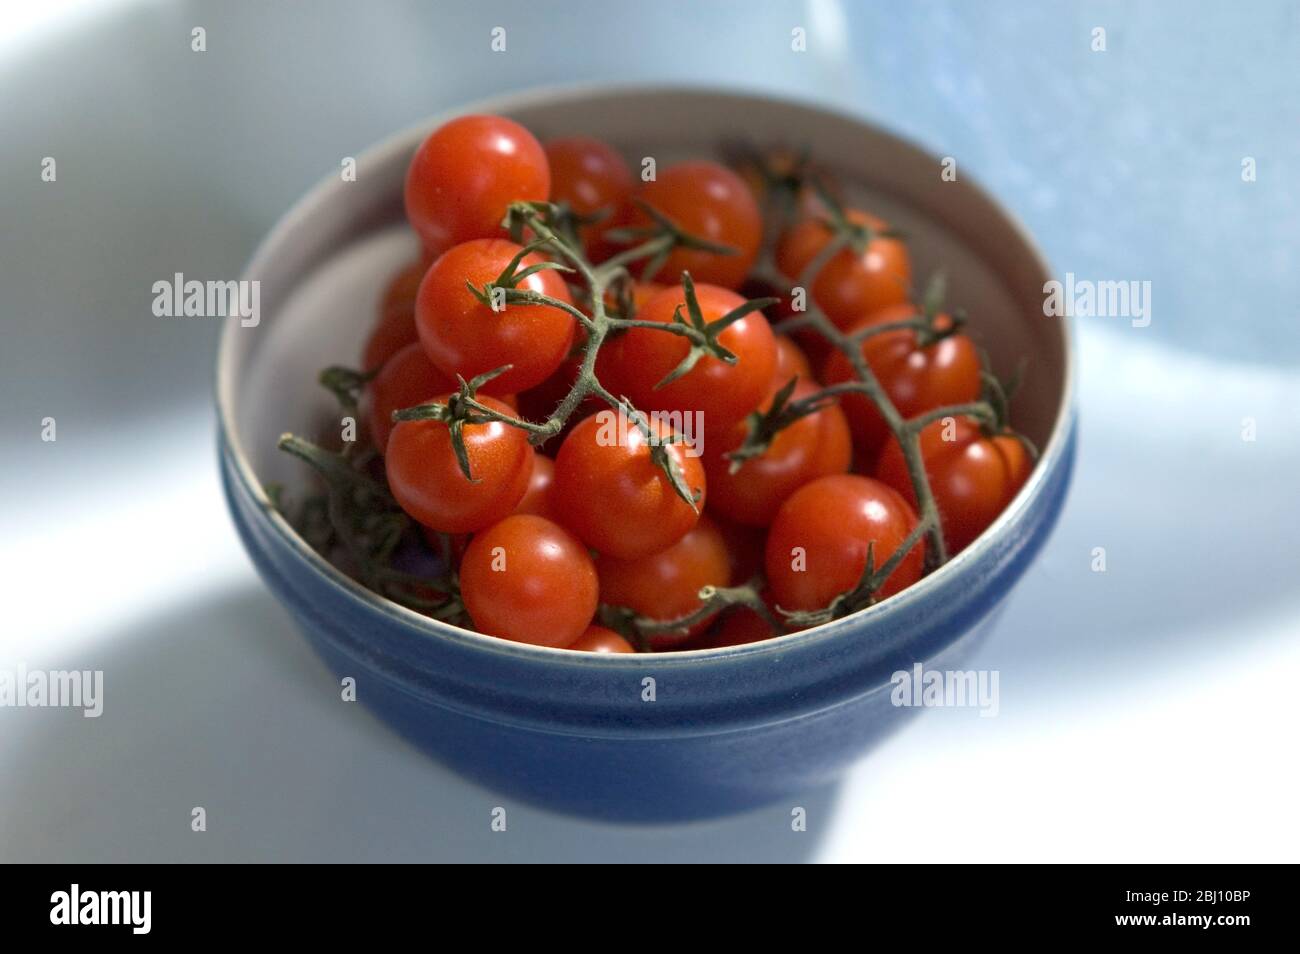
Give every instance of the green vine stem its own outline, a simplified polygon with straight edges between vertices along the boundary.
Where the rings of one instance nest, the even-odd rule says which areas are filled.
[[[816,331],[843,354],[849,362],[858,379],[854,388],[864,394],[875,406],[902,450],[918,505],[920,523],[926,535],[925,572],[930,572],[947,561],[947,555],[938,510],[925,473],[917,433],[900,414],[863,355],[860,340],[842,331],[810,300],[806,314],[800,317],[804,326]],[[824,266],[840,251],[850,244],[852,235],[846,230],[841,230],[833,236],[806,267],[796,283],[808,290]],[[777,325],[777,331],[786,331],[786,322]]]

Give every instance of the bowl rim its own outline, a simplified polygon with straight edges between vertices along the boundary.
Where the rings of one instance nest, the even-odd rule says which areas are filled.
[[[430,638],[450,640],[472,649],[573,666],[645,666],[646,654],[590,653],[518,642],[440,622],[375,593],[333,565],[304,541],[272,503],[235,434],[233,362],[237,324],[229,321],[222,330],[216,356],[215,393],[219,439],[232,473],[283,542],[312,569],[342,593]],[[1025,484],[993,522],[969,546],[933,572],[897,594],[847,616],[808,629],[738,646],[655,652],[655,665],[686,665],[783,653],[795,648],[806,649],[843,635],[844,626],[870,623],[920,601],[988,552],[1045,488],[1050,473],[1061,463],[1074,428],[1077,350],[1075,321],[1061,315],[1063,358],[1061,385],[1052,429]],[[596,97],[676,95],[700,95],[752,103],[773,103],[818,114],[830,119],[864,126],[929,160],[936,155],[906,135],[865,116],[815,100],[726,84],[579,82],[502,92],[443,110],[403,128],[364,149],[357,157],[358,165],[376,162],[394,152],[406,152],[431,129],[457,116],[473,113],[510,113],[533,106],[580,101]],[[328,174],[311,186],[275,223],[257,244],[240,274],[240,280],[254,278],[285,235],[338,187],[338,175]],[[1029,255],[1034,269],[1047,282],[1056,273],[1021,219],[968,174],[962,174],[963,186],[998,212]]]

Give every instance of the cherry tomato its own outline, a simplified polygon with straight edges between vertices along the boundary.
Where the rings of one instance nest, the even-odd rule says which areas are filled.
[[[413,307],[399,304],[384,313],[373,327],[365,345],[362,356],[362,371],[372,371],[382,367],[392,356],[405,347],[419,341]]]
[[[619,559],[636,559],[664,549],[681,539],[696,524],[699,514],[676,493],[665,472],[652,460],[652,450],[640,428],[613,410],[605,409],[580,421],[562,443],[555,465],[555,498],[564,524],[591,548]],[[666,444],[665,451],[677,461],[687,487],[697,494],[696,508],[702,509],[705,502],[705,474],[698,457],[690,456],[683,444]],[[657,440],[666,441],[672,434],[671,429],[651,418],[648,428]]]
[[[423,259],[417,259],[394,273],[382,294],[378,311],[379,317],[368,338],[362,355],[362,370],[369,371],[382,367],[391,356],[407,345],[419,341],[414,316],[415,302],[419,285],[430,263]]]
[[[814,301],[837,326],[845,329],[862,315],[908,301],[911,278],[910,259],[905,245],[899,238],[873,238],[861,255],[846,247],[837,252],[813,279],[809,293]],[[803,273],[832,238],[832,232],[820,218],[810,217],[799,221],[781,236],[775,252],[777,268],[792,282],[800,282]],[[885,221],[859,210],[848,210],[849,220],[880,230],[887,228]]]
[[[598,578],[591,558],[580,542],[556,523],[532,514],[513,514],[474,535],[460,564],[459,577],[462,600],[475,626],[481,632],[524,643],[564,648],[574,643],[587,629],[598,606]]]
[[[950,556],[963,550],[1003,511],[1028,478],[1032,463],[1023,443],[1010,434],[987,436],[976,421],[965,417],[935,420],[921,430],[920,447],[929,485],[939,511],[946,545]],[[914,508],[918,505],[902,451],[892,435],[882,451],[876,469],[876,476],[899,492]]]
[[[530,513],[559,523],[558,509],[555,502],[554,485],[554,461],[538,453],[535,458],[533,469],[529,484],[524,496],[514,510],[515,513]]]
[[[429,269],[420,287],[416,308],[416,322],[421,342],[433,363],[449,375],[461,375],[466,379],[507,364],[511,368],[485,385],[481,392],[496,395],[514,393],[541,383],[557,369],[567,356],[573,340],[575,321],[568,313],[549,305],[508,304],[499,312],[476,298],[465,285],[468,281],[479,287],[496,279],[521,247],[503,239],[479,239],[457,245],[439,257]],[[567,288],[557,272],[548,270],[532,274],[517,286],[566,302],[571,301]],[[523,260],[524,267],[542,261],[532,254]]]
[[[510,203],[517,201],[545,201],[551,190],[550,171],[542,147],[528,130],[511,120],[496,116],[470,115],[454,119],[435,130],[418,148],[408,169],[405,184],[406,215],[431,256],[438,255],[450,247],[469,240],[505,236],[501,224]]]
[[[601,601],[610,605],[628,607],[641,616],[660,621],[673,619],[691,613],[700,607],[699,590],[705,586],[726,586],[730,579],[731,564],[725,541],[719,530],[707,516],[703,516],[686,535],[666,549],[637,559],[621,560],[602,555],[596,561]],[[694,625],[684,632],[652,634],[649,645],[655,652],[677,648],[710,625],[711,617]]]
[[[738,357],[733,365],[706,354],[688,373],[662,387],[655,386],[677,367],[690,350],[690,343],[682,336],[647,328],[634,328],[607,341],[598,357],[597,375],[614,393],[627,396],[638,409],[691,415],[702,411],[704,428],[711,433],[723,433],[759,405],[770,384],[777,355],[775,338],[763,314],[755,311],[734,322],[719,334],[719,343]],[[738,294],[717,286],[697,284],[695,290],[703,318],[711,323],[745,302]],[[670,324],[679,305],[685,311],[683,286],[674,286],[654,295],[636,315],[639,320]],[[696,438],[694,420],[672,421],[687,437]]]
[[[964,333],[953,333],[926,347],[918,347],[916,332],[904,329],[875,336],[862,341],[862,353],[896,408],[906,418],[943,405],[972,401],[978,398],[981,390],[980,373],[981,366],[978,350]],[[842,403],[860,452],[872,461],[889,434],[887,426],[874,405],[863,395],[845,395]],[[823,380],[829,385],[857,378],[848,359],[838,349],[829,357],[823,372]],[[899,305],[870,315],[847,329],[854,332],[871,325],[910,318],[918,313],[913,305]],[[952,319],[940,314],[935,323],[942,329]]]
[[[658,171],[657,179],[642,184],[635,198],[670,220],[688,235],[731,248],[731,255],[697,249],[679,248],[673,250],[653,277],[674,282],[685,269],[695,280],[734,289],[739,287],[753,266],[762,238],[761,215],[752,193],[736,173],[716,163],[701,160],[683,162]],[[639,228],[653,226],[653,221],[641,208],[626,205],[616,224]],[[639,274],[644,262],[633,265],[633,272]]]
[[[633,177],[624,159],[609,145],[592,137],[576,136],[549,141],[545,148],[551,174],[551,201],[565,203],[579,216],[586,217],[604,213],[604,219],[579,228],[579,237],[589,257],[597,261],[607,257],[611,250],[604,240],[604,233],[611,227],[615,214],[627,201],[634,187]]]
[[[799,378],[802,382],[813,383],[815,378],[808,358],[801,349],[789,336],[777,333],[774,337],[777,348],[773,374],[770,387],[773,390],[778,389],[786,384],[793,377]]]
[[[458,384],[431,364],[419,343],[406,346],[391,357],[369,384],[366,393],[371,438],[376,449],[383,454],[394,425],[391,418],[394,411],[429,401],[454,389]]]
[[[574,650],[601,653],[636,653],[635,649],[624,637],[613,631],[604,627],[594,624],[589,626],[579,639],[567,648]]]
[[[828,605],[835,596],[856,588],[866,565],[868,543],[872,544],[874,567],[882,567],[917,524],[917,517],[905,500],[892,488],[874,478],[845,474],[824,477],[804,485],[783,503],[770,529],[765,550],[765,568],[775,604],[786,610],[818,610]],[[906,555],[876,594],[880,600],[897,592],[921,578],[925,548],[922,540]]]
[[[714,626],[701,643],[700,648],[719,648],[749,644],[773,638],[778,635],[759,614],[745,606],[738,606],[728,611]]]
[[[409,312],[413,313],[419,286],[431,262],[422,257],[407,264],[393,274],[381,297],[378,311],[381,316],[396,308],[404,308]]]
[[[848,471],[852,462],[852,447],[849,429],[843,413],[836,404],[832,403],[811,414],[800,418],[777,433],[765,453],[747,460],[734,474],[725,454],[741,446],[748,432],[747,421],[737,422],[724,438],[706,441],[703,457],[710,494],[710,506],[733,521],[754,526],[768,526],[786,498],[801,486],[819,477]],[[798,401],[816,392],[812,384],[799,383],[791,398]],[[762,407],[770,408],[773,394],[769,396]]]
[[[463,434],[473,480],[466,480],[457,463],[448,426],[439,420],[398,421],[389,438],[385,458],[388,483],[397,502],[413,519],[437,531],[455,534],[472,532],[493,524],[510,513],[524,496],[530,481],[535,455],[523,430],[500,422],[464,425]],[[514,412],[507,403],[482,395],[477,400],[501,414]],[[440,395],[433,399],[444,403],[451,395]]]

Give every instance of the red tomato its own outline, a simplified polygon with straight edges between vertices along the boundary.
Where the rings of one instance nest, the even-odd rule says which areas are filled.
[[[538,453],[535,459],[530,481],[524,496],[516,507],[514,513],[530,513],[559,523],[558,509],[555,502],[554,485],[554,461]]]
[[[368,386],[366,394],[371,438],[376,449],[383,454],[394,425],[392,415],[394,411],[430,401],[456,388],[457,383],[433,366],[419,344],[415,343],[404,347],[389,359]]]
[[[828,605],[837,596],[856,587],[865,568],[868,544],[872,542],[874,567],[879,568],[892,556],[918,522],[915,513],[895,490],[875,479],[846,474],[824,477],[803,486],[784,501],[770,529],[765,549],[765,567],[774,602],[785,610],[818,610]],[[907,554],[877,593],[878,600],[893,594],[918,580],[923,570],[924,544],[922,540]]]
[[[723,433],[760,404],[771,382],[777,351],[773,333],[763,315],[755,311],[734,322],[719,334],[719,343],[738,357],[733,365],[706,354],[689,372],[661,388],[655,386],[677,367],[690,350],[690,343],[682,336],[649,328],[634,328],[607,341],[599,354],[597,372],[603,383],[617,394],[627,396],[639,410],[687,413],[703,412],[703,426],[711,433]],[[703,317],[708,323],[721,317],[745,302],[739,295],[718,286],[698,284],[694,287]],[[636,315],[639,320],[670,324],[679,305],[685,311],[683,286],[674,286],[654,295]],[[691,439],[699,438],[693,419],[672,422]]]
[[[585,548],[571,534],[550,520],[531,514],[514,514],[474,535],[458,568],[462,600],[475,626],[481,632],[520,642],[553,647],[571,646],[587,629],[598,606],[598,581],[593,563]]]
[[[546,201],[551,191],[550,174],[544,150],[529,131],[509,119],[494,116],[472,115],[455,118],[434,131],[418,148],[409,166],[405,183],[405,205],[408,218],[430,255],[437,255],[456,244],[475,239],[505,236],[501,224],[510,203],[517,201]]]
[[[413,519],[437,531],[454,534],[476,531],[499,521],[514,509],[528,488],[535,457],[524,430],[498,422],[464,425],[463,434],[473,480],[466,480],[457,463],[448,426],[439,420],[397,422],[389,438],[385,458],[388,483],[397,502]],[[514,413],[507,403],[485,396],[478,397],[482,404],[502,414]],[[441,395],[434,400],[446,401],[451,395]]]
[[[727,586],[730,578],[730,559],[723,536],[707,516],[703,516],[686,535],[666,549],[637,559],[621,560],[602,555],[596,561],[601,601],[610,605],[627,607],[646,618],[663,621],[683,616],[700,608],[699,590],[705,586]],[[705,619],[684,632],[655,634],[650,637],[651,648],[657,652],[680,647],[693,635],[706,629],[711,620]]]
[[[659,171],[656,179],[642,184],[635,197],[664,216],[689,235],[730,248],[732,253],[726,255],[704,250],[681,248],[674,249],[653,278],[676,282],[685,269],[695,280],[734,289],[741,285],[755,262],[762,237],[761,215],[753,196],[743,180],[732,171],[713,162],[699,160],[683,162]],[[617,224],[640,228],[654,225],[652,219],[642,210],[634,206],[626,206]],[[638,275],[642,262],[632,268]]]
[[[793,377],[800,378],[802,382],[815,383],[815,378],[808,358],[796,343],[788,335],[778,334],[774,336],[777,349],[773,375],[770,387],[773,391],[785,385]]]
[[[598,625],[590,625],[580,638],[568,648],[574,650],[601,653],[636,653],[635,648],[623,637],[614,631]]]
[[[378,311],[381,316],[397,308],[404,308],[409,312],[413,313],[419,286],[430,262],[422,257],[405,265],[392,275],[382,295]]]
[[[719,648],[749,644],[772,638],[778,635],[760,615],[748,607],[738,606],[728,611],[701,643],[700,648]]]
[[[710,508],[737,522],[754,526],[768,526],[786,498],[801,486],[819,477],[848,471],[852,462],[852,449],[849,428],[842,411],[833,402],[814,413],[801,418],[777,433],[765,453],[745,461],[738,471],[732,473],[725,454],[741,446],[749,429],[745,421],[738,422],[723,438],[706,442],[703,458],[710,494]],[[791,399],[800,400],[816,392],[812,384],[799,383]],[[771,407],[772,394],[762,405],[765,410]]]
[[[946,547],[950,556],[963,550],[1003,511],[1028,478],[1032,463],[1023,443],[1012,435],[986,436],[977,422],[965,417],[935,420],[920,432],[920,447],[929,484],[940,514]],[[876,468],[876,476],[896,490],[916,508],[916,499],[901,448],[891,435],[882,452]]]
[[[847,246],[838,251],[813,279],[809,293],[812,299],[837,326],[844,328],[865,314],[908,301],[911,278],[910,259],[905,244],[896,238],[875,238],[860,256]],[[792,282],[800,282],[803,272],[832,238],[832,231],[819,218],[806,218],[795,224],[781,236],[775,252],[777,268]],[[873,215],[857,210],[848,210],[849,219],[877,230],[885,229],[887,224]]]
[[[407,345],[419,341],[414,316],[416,297],[420,283],[430,263],[422,258],[408,264],[393,274],[382,295],[378,311],[380,316],[367,340],[362,356],[362,371],[370,371],[382,367],[391,356]]]
[[[603,237],[614,220],[614,214],[626,203],[634,187],[633,177],[624,159],[608,144],[590,137],[578,136],[552,140],[546,145],[545,150],[551,173],[551,201],[566,203],[577,215],[586,217],[605,212],[605,217],[595,224],[579,227],[579,237],[589,257],[596,261],[608,256],[610,249]]]
[[[664,549],[681,539],[696,523],[699,515],[675,491],[666,474],[652,459],[652,451],[639,427],[608,408],[580,421],[562,443],[556,462],[554,494],[565,526],[596,551],[621,559],[636,559]],[[705,502],[705,477],[702,465],[679,443],[665,447],[681,468],[686,486],[699,495],[696,505],[701,510]],[[651,419],[650,430],[657,439],[666,440],[672,430]]]
[[[362,370],[367,372],[380,368],[395,354],[403,348],[419,341],[415,320],[413,306],[398,304],[384,313],[374,326],[366,342],[362,356]]]
[[[918,347],[916,332],[904,329],[865,339],[861,352],[898,411],[906,418],[940,406],[977,400],[981,391],[979,353],[971,340],[963,333],[952,334],[924,348]],[[874,405],[862,395],[845,395],[841,401],[860,452],[873,460],[889,434],[887,426]],[[823,372],[824,382],[831,384],[856,379],[856,375],[845,355],[837,350],[829,358]],[[907,319],[916,315],[915,306],[900,305],[870,315],[848,329],[852,333],[873,324]],[[940,314],[935,321],[941,326],[951,318]]]
[[[461,375],[466,379],[507,364],[512,368],[486,384],[481,392],[496,395],[514,393],[541,383],[557,369],[569,353],[574,334],[575,321],[569,314],[548,305],[511,304],[497,312],[476,298],[466,286],[467,280],[480,287],[496,278],[520,250],[520,246],[506,240],[486,239],[465,242],[447,251],[432,264],[420,287],[416,308],[416,323],[422,344],[433,363],[449,375]],[[517,286],[570,303],[568,290],[556,271],[547,270],[531,275]],[[532,254],[523,260],[523,266],[535,264],[542,259]]]

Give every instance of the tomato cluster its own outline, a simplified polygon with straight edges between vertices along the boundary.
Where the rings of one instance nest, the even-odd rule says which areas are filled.
[[[768,282],[808,283],[807,296],[859,352],[903,418],[981,398],[985,384],[979,353],[957,319],[915,305],[908,245],[864,209],[840,209],[834,217],[809,191],[797,197],[792,220],[769,231],[760,208],[772,186],[707,159],[671,164],[644,182],[613,147],[585,136],[540,143],[525,127],[499,116],[465,116],[434,130],[414,154],[405,183],[406,212],[423,254],[393,275],[380,295],[377,320],[361,355],[369,433],[393,499],[457,563],[453,580],[469,624],[481,632],[538,645],[610,653],[733,645],[774,635],[769,619],[822,610],[896,556],[873,598],[884,598],[919,580],[927,565],[912,472],[880,409],[861,392],[819,397],[823,387],[858,380],[854,360],[840,348],[801,347],[738,292],[755,281],[756,262],[770,259]],[[1023,483],[1032,463],[1021,441],[980,418],[937,419],[919,432],[919,446],[949,552],[963,548],[995,518]],[[541,227],[507,229],[508,213],[516,203],[550,203],[550,229],[563,220],[572,252],[609,283],[586,283]],[[758,573],[761,601],[711,614],[700,589],[737,587]],[[584,388],[570,418],[545,431],[540,425],[580,381]],[[617,633],[619,613],[624,621],[690,621],[676,628]],[[393,422],[395,410],[439,404],[436,414]],[[838,228],[853,230],[854,240],[829,249]],[[505,288],[515,297],[509,304],[486,293]],[[658,236],[662,244],[638,255],[637,246]]]

